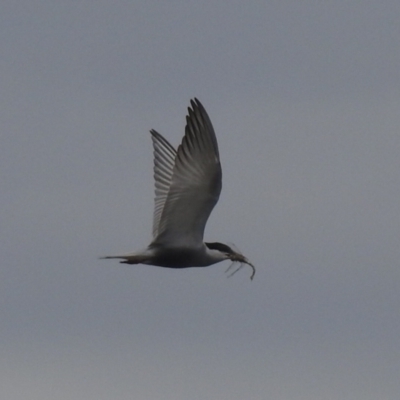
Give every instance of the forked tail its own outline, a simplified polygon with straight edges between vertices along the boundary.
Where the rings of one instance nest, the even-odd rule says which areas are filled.
[[[123,260],[119,262],[121,263],[132,264],[141,264],[145,263],[148,258],[147,256],[143,255],[132,254],[128,254],[126,255],[108,256],[100,257],[100,259],[121,259]]]

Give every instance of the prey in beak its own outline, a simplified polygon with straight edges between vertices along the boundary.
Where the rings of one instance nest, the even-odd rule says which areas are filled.
[[[233,252],[229,254],[229,258],[232,262],[231,265],[227,268],[226,272],[227,272],[232,269],[236,262],[240,263],[239,267],[234,270],[227,276],[230,277],[232,276],[241,269],[244,265],[245,264],[249,265],[252,269],[252,273],[250,279],[253,280],[256,271],[254,265],[249,262],[246,257],[239,253],[231,251]]]

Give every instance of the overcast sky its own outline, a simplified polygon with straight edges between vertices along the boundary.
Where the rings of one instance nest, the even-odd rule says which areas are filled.
[[[0,145],[0,257],[0,397],[9,400],[123,400],[127,399],[198,400],[206,399],[353,400],[397,400],[400,392],[400,20],[399,0],[258,1],[4,1],[0,8],[1,75]],[[218,138],[223,170],[223,191],[205,231],[205,240],[235,244],[258,268],[253,282],[248,267],[227,280],[227,261],[207,268],[172,270],[142,265],[124,266],[113,260],[97,260],[102,255],[142,249],[151,241],[153,194],[152,150],[149,129],[157,129],[176,147],[182,138],[189,99],[198,97],[209,113]]]

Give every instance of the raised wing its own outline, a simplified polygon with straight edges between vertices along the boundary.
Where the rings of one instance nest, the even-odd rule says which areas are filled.
[[[159,172],[155,173],[159,188],[159,193],[156,197],[156,204],[155,221],[157,221],[156,234],[152,246],[160,245],[174,247],[189,246],[193,247],[202,245],[205,226],[211,212],[218,200],[221,190],[222,174],[216,137],[210,120],[204,108],[198,99],[190,101],[192,108],[188,108],[187,124],[185,130],[185,135],[177,151],[171,177],[171,160],[174,149],[160,135],[152,133],[153,140],[163,152],[155,150],[155,155],[159,156],[160,161],[156,162],[155,167]],[[167,186],[169,181],[170,184],[167,192]],[[163,154],[168,153],[168,157]]]
[[[176,151],[165,138],[155,130],[151,130],[150,132],[152,136],[154,157],[154,168],[155,190],[155,202],[153,218],[153,238],[158,237],[160,221],[161,217],[170,187],[172,179],[174,165],[175,163]]]

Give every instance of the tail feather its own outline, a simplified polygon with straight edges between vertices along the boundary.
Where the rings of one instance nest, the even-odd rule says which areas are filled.
[[[126,255],[106,256],[100,257],[100,259],[121,259],[123,260],[119,262],[121,263],[132,264],[140,264],[145,263],[145,262],[148,258],[148,257],[144,255],[132,254],[128,254]]]

